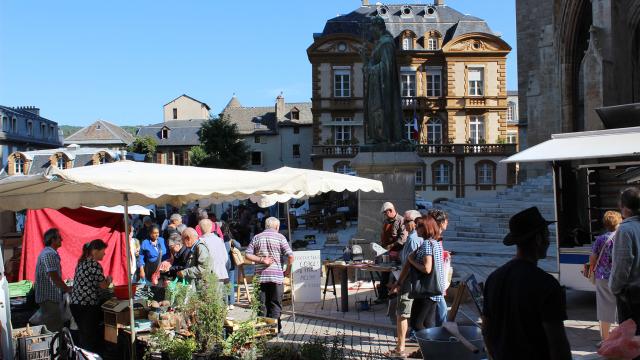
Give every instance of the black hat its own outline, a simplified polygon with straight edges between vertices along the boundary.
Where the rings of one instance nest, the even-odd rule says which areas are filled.
[[[511,246],[519,243],[520,239],[524,239],[546,227],[550,224],[555,223],[555,221],[548,221],[544,219],[537,207],[531,207],[520,212],[510,217],[509,226],[510,233],[506,235],[503,241],[504,245]]]

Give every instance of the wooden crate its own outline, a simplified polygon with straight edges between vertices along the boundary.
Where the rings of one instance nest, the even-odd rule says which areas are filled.
[[[256,324],[255,328],[257,332],[256,337],[269,336],[273,336],[277,335],[278,329],[278,324],[276,319],[269,318],[265,317],[258,317],[256,322],[262,322],[262,324]]]

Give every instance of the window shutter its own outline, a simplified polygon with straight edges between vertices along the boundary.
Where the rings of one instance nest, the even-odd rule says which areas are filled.
[[[477,69],[470,69],[468,73],[468,75],[469,81],[481,81],[481,70]]]

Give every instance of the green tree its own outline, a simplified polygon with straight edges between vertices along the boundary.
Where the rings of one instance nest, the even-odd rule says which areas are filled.
[[[250,158],[250,151],[249,147],[240,136],[237,125],[232,123],[225,119],[219,118],[203,122],[199,135],[201,145],[192,148],[190,158],[193,165],[201,167],[207,167],[231,169],[237,169],[242,170],[246,168]]]
[[[127,150],[134,153],[145,154],[146,156],[145,160],[151,160],[156,152],[156,148],[158,144],[156,140],[150,136],[146,136],[142,137],[136,137],[132,143]]]

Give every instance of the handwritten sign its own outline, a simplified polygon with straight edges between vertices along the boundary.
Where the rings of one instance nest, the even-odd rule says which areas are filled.
[[[313,251],[298,251],[294,252],[294,263],[292,268],[293,274],[293,280],[294,302],[319,302],[321,299],[321,258],[320,250]]]

